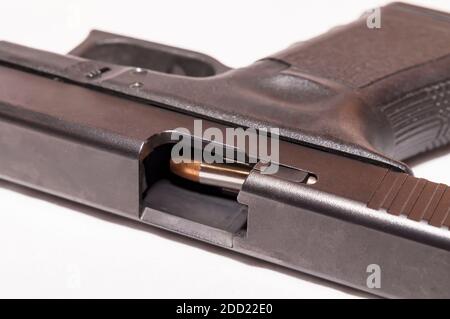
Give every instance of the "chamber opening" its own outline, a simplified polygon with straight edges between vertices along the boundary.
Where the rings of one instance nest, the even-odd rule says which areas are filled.
[[[233,234],[245,232],[247,221],[247,206],[240,204],[237,200],[237,193],[221,188],[194,182],[180,177],[170,171],[170,164],[172,144],[164,144],[154,149],[151,153],[144,161],[146,186],[146,190],[143,196],[143,203],[144,207],[176,217],[215,229]],[[190,233],[195,230],[189,229]]]

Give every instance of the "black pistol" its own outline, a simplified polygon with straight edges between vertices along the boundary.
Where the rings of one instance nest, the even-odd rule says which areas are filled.
[[[450,143],[450,14],[395,2],[365,15],[353,22],[306,42],[301,42],[243,68],[232,69],[204,54],[93,30],[85,40],[67,55],[61,55],[0,41],[0,175],[3,179],[287,267],[385,297],[430,298],[450,298],[450,187],[414,177],[404,160]],[[263,152],[254,150],[255,142],[261,148],[270,144]]]

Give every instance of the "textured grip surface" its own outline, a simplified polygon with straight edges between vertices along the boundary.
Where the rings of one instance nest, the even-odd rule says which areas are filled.
[[[301,75],[324,83],[331,81],[340,86],[341,91],[353,93],[386,124],[384,132],[366,130],[366,138],[376,151],[391,157],[402,160],[431,149],[449,143],[450,139],[448,125],[450,114],[450,14],[399,3],[395,3],[381,9],[381,29],[368,29],[365,16],[351,24],[337,28],[323,35],[309,41],[297,44],[271,57],[287,63]],[[372,119],[362,118],[360,125],[366,125]],[[356,122],[345,124],[352,127],[349,131],[358,127]],[[373,121],[379,120],[374,116]]]
[[[450,80],[447,80],[406,95],[402,98],[390,104],[380,107],[381,111],[387,118],[392,128],[396,147],[396,153],[402,157],[406,157],[411,154],[423,152],[429,150],[440,147],[450,142],[449,122],[450,118]]]

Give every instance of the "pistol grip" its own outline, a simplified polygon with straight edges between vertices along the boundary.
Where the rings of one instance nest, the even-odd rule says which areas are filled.
[[[344,91],[350,91],[364,102],[366,108],[371,108],[376,116],[384,121],[387,132],[369,132],[369,140],[377,140],[377,135],[382,136],[382,142],[375,146],[379,152],[395,159],[402,160],[443,145],[450,142],[449,120],[450,114],[450,14],[399,3],[395,3],[382,8],[377,17],[365,16],[353,23],[335,29],[310,41],[297,44],[271,57],[271,58],[288,64],[300,74],[317,77],[321,81],[327,80],[342,86]],[[371,28],[367,19],[380,18],[379,28]],[[345,123],[356,128],[359,123]],[[333,119],[329,121],[339,121],[339,118]]]

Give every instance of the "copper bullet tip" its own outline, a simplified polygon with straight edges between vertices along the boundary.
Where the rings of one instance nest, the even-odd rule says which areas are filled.
[[[181,161],[181,162],[177,160],[176,163],[172,158],[170,161],[170,168],[171,172],[178,176],[179,176],[188,180],[196,182],[200,182],[200,177],[201,163],[199,162],[194,161],[190,162]]]
[[[251,168],[245,165],[236,163],[231,163],[227,164],[223,163],[214,163],[210,164],[197,161],[191,161],[180,158],[170,159],[170,169],[173,174],[188,180],[199,183],[236,191],[240,190],[251,169]]]

